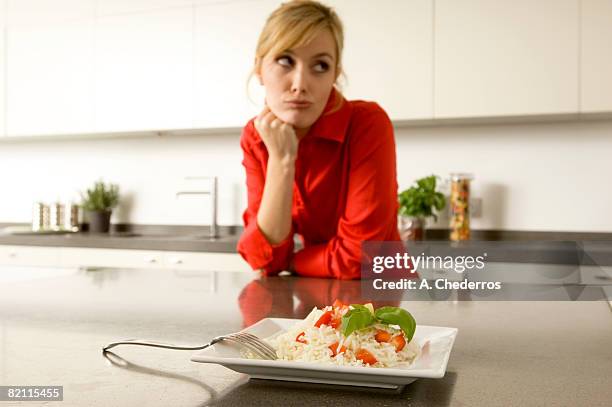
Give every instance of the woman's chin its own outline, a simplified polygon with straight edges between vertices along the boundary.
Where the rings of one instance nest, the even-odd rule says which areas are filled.
[[[278,117],[284,122],[291,125],[295,128],[308,128],[313,124],[314,120],[312,120],[299,113],[287,113]]]

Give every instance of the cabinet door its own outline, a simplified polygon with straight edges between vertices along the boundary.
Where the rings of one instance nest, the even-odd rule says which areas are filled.
[[[260,32],[268,15],[280,4],[276,1],[264,0],[246,4],[239,2],[222,2],[218,4],[206,4],[195,6],[195,127],[219,127],[244,126],[249,119],[258,114],[263,107],[263,91],[254,77],[251,81],[250,99],[247,90],[247,80],[253,67],[257,40]]]
[[[612,0],[582,0],[581,25],[582,32],[581,39],[581,112],[612,112]]]
[[[164,262],[165,268],[177,270],[210,271],[251,271],[250,267],[242,258],[239,254],[229,253],[205,253],[183,252],[164,252]]]
[[[56,267],[60,266],[60,248],[55,247],[51,248],[27,246],[14,246],[0,245],[0,265],[27,266],[33,266]]]
[[[194,0],[103,0],[97,2],[97,15],[102,16],[115,15],[120,14],[167,9],[175,7],[190,6],[194,3]]]
[[[95,128],[97,132],[110,132],[178,128],[189,128],[193,126],[193,108],[192,7],[100,17],[97,22],[95,66],[95,103],[96,109]]]
[[[578,0],[523,0],[511,1],[469,0],[437,0],[435,4],[435,73],[434,84],[435,116],[440,118],[449,117],[461,117],[572,113],[578,112]]]
[[[69,1],[60,1],[53,7],[42,7],[45,2],[30,1],[21,2],[9,1],[7,9],[6,52],[6,127],[8,136],[84,133],[93,131],[93,51],[94,5],[93,1],[82,1],[77,5]],[[25,9],[29,6],[41,5],[40,9]]]
[[[5,38],[5,0],[0,0],[0,55],[4,57],[0,57],[0,78],[5,78],[6,67]],[[6,135],[5,122],[5,79],[0,79],[0,138]]]
[[[62,267],[101,267],[124,268],[137,268],[156,269],[163,268],[163,257],[160,251],[138,250],[104,249],[92,248],[62,248],[61,257],[61,263]]]
[[[432,69],[433,60],[432,25],[433,1],[413,0],[404,1],[388,0],[379,1],[359,0],[333,0],[328,3],[334,7],[343,23],[345,32],[344,70],[346,74],[348,83],[344,87],[344,93],[348,99],[357,99],[372,100],[380,104],[394,120],[432,118],[433,114],[433,88]]]

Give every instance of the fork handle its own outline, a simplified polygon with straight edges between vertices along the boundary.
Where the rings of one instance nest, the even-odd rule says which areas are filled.
[[[164,343],[134,339],[115,342],[110,343],[103,347],[103,352],[105,352],[116,346],[121,345],[134,345],[154,347],[161,348],[179,350],[199,350],[204,349],[212,345],[219,340],[214,340],[207,344],[199,346],[180,346]]]

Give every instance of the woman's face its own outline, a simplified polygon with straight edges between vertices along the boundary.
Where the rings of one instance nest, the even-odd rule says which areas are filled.
[[[326,30],[314,37],[308,45],[288,50],[278,55],[268,55],[263,59],[259,76],[260,80],[266,91],[266,103],[274,115],[284,122],[292,125],[303,133],[319,118],[323,111],[337,76],[335,43],[332,34]]]

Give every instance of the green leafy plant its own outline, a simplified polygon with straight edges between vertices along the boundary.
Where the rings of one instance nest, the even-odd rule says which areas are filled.
[[[416,329],[416,322],[413,316],[407,311],[398,307],[386,306],[379,308],[374,312],[364,305],[358,304],[351,304],[351,308],[342,318],[341,329],[344,336],[348,337],[352,332],[369,327],[375,323],[380,323],[388,325],[398,325],[404,333],[407,342],[410,342]]]
[[[111,210],[119,204],[119,187],[115,184],[106,184],[101,180],[94,183],[93,189],[87,189],[86,193],[81,193],[82,205],[83,209],[90,211],[107,211]]]
[[[442,210],[446,204],[445,196],[441,193],[436,191],[436,184],[437,176],[432,175],[417,180],[415,185],[403,191],[398,195],[399,205],[399,214],[404,216],[424,218],[433,217],[436,221],[438,216],[434,213],[434,209],[438,211]]]

